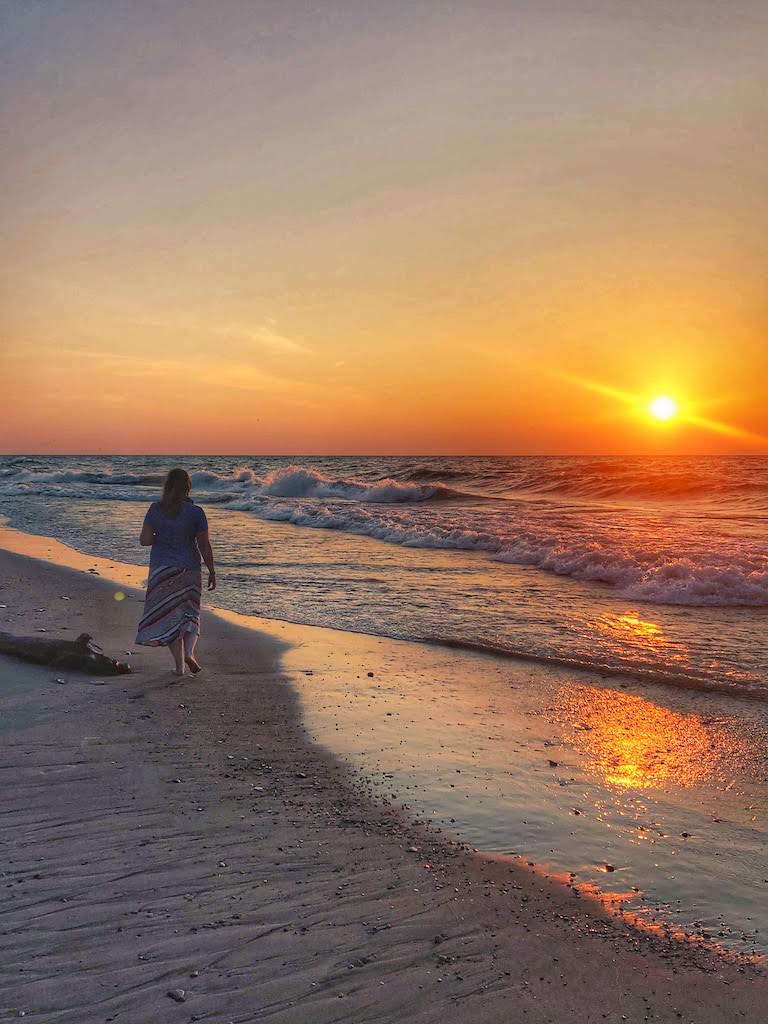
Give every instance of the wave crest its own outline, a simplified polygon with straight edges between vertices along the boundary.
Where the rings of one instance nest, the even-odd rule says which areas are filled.
[[[246,492],[255,496],[297,499],[331,499],[342,501],[372,503],[399,503],[420,502],[461,497],[460,493],[439,482],[424,484],[405,482],[389,478],[368,482],[355,479],[335,479],[308,467],[294,465],[281,468],[260,477],[251,467],[238,467],[231,475],[223,477],[211,472],[193,473],[193,484],[212,489],[235,488],[239,494]]]

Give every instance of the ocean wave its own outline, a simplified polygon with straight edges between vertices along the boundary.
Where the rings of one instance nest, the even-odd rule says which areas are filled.
[[[278,469],[261,477],[253,469],[246,467],[236,469],[230,476],[222,477],[210,472],[193,473],[193,483],[204,489],[232,489],[261,497],[332,499],[340,501],[371,503],[410,503],[461,498],[462,494],[438,481],[430,484],[417,484],[389,478],[368,482],[357,479],[335,479],[311,468],[294,465]]]
[[[405,466],[402,471],[402,475],[410,480],[429,480],[438,481],[463,479],[467,477],[467,473],[461,470],[446,468],[436,468],[425,466]]]
[[[582,532],[564,541],[558,528],[549,531],[536,524],[509,526],[502,517],[483,530],[460,519],[449,521],[426,520],[404,512],[384,514],[355,506],[333,508],[326,505],[264,503],[247,498],[228,506],[263,519],[303,527],[340,531],[407,547],[481,552],[502,563],[526,565],[583,582],[609,585],[618,596],[639,601],[694,606],[768,606],[768,555],[749,547],[739,550],[713,546],[692,551],[684,557],[679,554],[680,546],[672,537],[663,548],[655,537],[638,538],[628,531],[596,540]],[[519,529],[519,536],[510,536],[510,529]]]
[[[725,463],[720,460],[618,459],[520,460],[517,474],[511,483],[514,490],[551,496],[572,496],[588,500],[629,499],[685,500],[749,498],[768,501],[768,472],[764,464],[746,459]]]
[[[0,493],[8,493],[7,488],[12,487],[35,492],[37,487],[44,487],[59,484],[70,484],[79,483],[100,486],[161,486],[164,478],[161,474],[136,474],[70,470],[64,471],[37,471],[24,468],[11,468],[0,469]]]
[[[224,475],[204,470],[192,472],[193,485],[202,502],[233,500],[247,494],[257,497],[295,499],[319,499],[380,504],[413,503],[439,500],[460,499],[464,495],[439,481],[420,483],[389,478],[367,481],[351,478],[334,478],[309,467],[291,465],[261,475],[249,466],[239,467]],[[117,494],[105,488],[130,487],[161,488],[164,477],[160,474],[135,474],[69,470],[42,472],[12,468],[4,470],[0,478],[0,494],[15,495],[26,493],[67,496],[120,498],[124,500],[144,500],[148,495]],[[80,488],[73,492],[72,485]]]
[[[376,460],[359,460],[355,475],[337,477],[312,466],[294,464],[264,471],[248,465],[239,466],[225,474],[202,468],[191,473],[194,485],[200,496],[228,493],[235,497],[248,493],[267,497],[330,500],[390,504],[439,500],[530,499],[535,496],[555,503],[567,499],[583,502],[654,501],[662,504],[670,501],[703,500],[731,503],[734,511],[743,511],[745,503],[761,512],[768,508],[768,464],[763,460],[704,460],[544,458],[540,459],[491,459],[402,461],[387,460],[390,475],[373,476]],[[0,468],[0,495],[56,485],[80,485],[93,488],[94,498],[118,486],[160,488],[164,477],[160,472],[123,473],[106,470],[42,470],[24,463],[10,463]]]

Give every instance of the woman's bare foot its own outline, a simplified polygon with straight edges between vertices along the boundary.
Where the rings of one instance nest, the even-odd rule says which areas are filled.
[[[185,670],[185,666],[182,664],[181,666],[177,666],[174,670],[174,675],[179,676],[177,677],[182,677],[186,674]]]
[[[202,667],[193,656],[187,656],[185,659],[186,664],[189,668],[192,674],[197,674],[202,671]]]

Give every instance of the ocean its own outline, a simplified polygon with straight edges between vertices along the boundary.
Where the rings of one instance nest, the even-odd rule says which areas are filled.
[[[145,505],[156,497],[167,468],[180,463],[191,471],[195,499],[207,509],[220,572],[219,605],[243,613],[418,641],[428,641],[605,672],[621,672],[649,682],[742,695],[768,695],[762,628],[768,597],[768,549],[764,537],[768,506],[768,458],[334,457],[330,458],[81,456],[0,456],[0,512],[18,529],[56,537],[84,552],[141,564],[148,555],[136,543]]]

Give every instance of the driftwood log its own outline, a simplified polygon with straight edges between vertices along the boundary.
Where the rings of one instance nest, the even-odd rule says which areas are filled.
[[[101,650],[89,634],[83,633],[74,641],[54,638],[20,637],[5,633],[0,633],[0,654],[7,654],[57,669],[77,671],[95,675],[118,675],[132,672],[129,665],[108,657]]]

